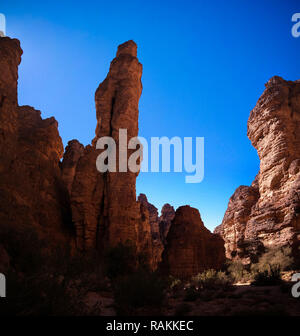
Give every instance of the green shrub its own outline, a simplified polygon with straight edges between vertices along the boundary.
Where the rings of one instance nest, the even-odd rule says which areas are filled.
[[[280,269],[273,266],[273,267],[270,268],[270,270],[260,271],[255,275],[254,280],[252,283],[252,285],[257,286],[272,286],[277,285],[282,283],[281,274]]]
[[[252,265],[251,269],[254,274],[260,272],[264,272],[266,271],[270,273],[272,268],[274,270],[276,269],[280,269],[278,270],[283,271],[291,269],[293,265],[294,261],[292,255],[291,257],[292,252],[290,247],[284,247],[282,248],[276,248],[270,249],[260,257],[258,263]]]
[[[230,277],[236,282],[243,281],[247,281],[251,279],[251,275],[247,270],[244,264],[240,261],[236,260],[237,261],[231,261],[227,262],[227,270],[229,274]]]
[[[174,291],[178,290],[182,285],[182,281],[179,279],[175,278],[172,276],[170,276],[169,279],[169,288]]]
[[[211,269],[199,274],[192,278],[191,285],[199,289],[217,289],[221,288],[225,289],[231,286],[232,282],[230,278],[223,272],[219,271],[219,272],[216,271]]]
[[[262,286],[266,286],[277,285],[282,283],[281,272],[287,270],[291,269],[294,263],[293,257],[291,255],[291,247],[284,247],[278,248],[270,249],[260,257],[258,263],[251,265],[251,272],[254,279],[252,283],[253,285]]]
[[[115,300],[119,313],[123,314],[126,313],[126,314],[137,308],[148,306],[153,307],[158,307],[162,304],[165,294],[165,282],[160,278],[156,272],[152,272],[142,269],[134,273],[129,275],[122,276],[115,280],[113,285],[115,297]]]

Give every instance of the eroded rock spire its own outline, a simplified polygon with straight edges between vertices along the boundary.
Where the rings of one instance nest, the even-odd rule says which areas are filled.
[[[266,85],[266,89],[251,112],[248,123],[248,136],[258,153],[260,160],[260,172],[251,187],[239,187],[230,200],[229,205],[221,226],[216,229],[224,237],[227,257],[232,258],[240,258],[246,263],[257,260],[257,255],[266,248],[274,248],[284,246],[291,246],[295,256],[299,258],[300,232],[300,85],[299,81],[291,82],[276,76],[270,79]]]

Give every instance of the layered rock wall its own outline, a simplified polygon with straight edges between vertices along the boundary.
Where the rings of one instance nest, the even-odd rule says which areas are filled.
[[[286,246],[291,246],[295,256],[299,259],[300,231],[300,82],[286,81],[279,77],[273,77],[266,85],[265,91],[250,114],[248,125],[248,136],[258,153],[260,160],[260,171],[256,179],[251,187],[239,187],[230,200],[228,207],[221,226],[217,230],[225,240],[226,251],[227,257],[232,258],[237,256],[247,263],[254,260],[257,255],[266,248]]]
[[[63,145],[58,132],[58,122],[53,118],[42,120],[40,112],[29,106],[19,106],[17,96],[18,74],[18,66],[21,61],[22,51],[18,40],[2,37],[0,41],[0,164],[0,225],[5,225],[17,230],[21,225],[35,228],[38,235],[44,238],[52,237],[48,245],[55,244],[71,244],[72,234],[70,210],[67,198],[67,192],[61,179],[60,160],[63,154]]]

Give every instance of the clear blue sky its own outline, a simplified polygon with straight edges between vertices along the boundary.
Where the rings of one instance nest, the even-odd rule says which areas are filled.
[[[78,1],[23,1],[1,0],[0,11],[7,17],[7,35],[21,39],[24,54],[19,74],[19,103],[31,105],[41,110],[43,117],[55,116],[59,123],[59,129],[65,146],[69,140],[76,138],[84,144],[88,144],[94,136],[96,121],[94,103],[94,93],[98,85],[105,77],[119,44],[130,39],[135,40],[138,45],[138,57],[144,67],[143,80],[144,91],[140,103],[140,135],[145,137],[156,136],[205,136],[205,180],[199,184],[185,184],[184,174],[140,174],[137,183],[137,191],[147,194],[150,201],[159,208],[167,201],[176,207],[187,204],[199,209],[206,226],[211,230],[221,222],[230,196],[239,185],[251,183],[259,169],[257,155],[246,135],[248,115],[264,89],[264,84],[271,76],[278,75],[290,80],[300,79],[300,40],[291,36],[292,14],[300,11],[300,1],[288,0],[277,0],[161,1],[152,0]]]

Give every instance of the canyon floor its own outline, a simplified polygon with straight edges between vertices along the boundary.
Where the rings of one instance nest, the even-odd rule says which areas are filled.
[[[168,301],[169,307],[165,312],[165,315],[210,316],[251,316],[255,315],[262,316],[275,316],[279,315],[294,316],[300,316],[300,300],[292,297],[290,290],[292,284],[286,283],[285,285],[279,286],[269,286],[255,287],[246,284],[233,286],[233,290],[227,291],[220,289],[216,291],[205,291],[193,302],[187,302],[183,293],[177,297],[171,296]]]
[[[238,283],[234,285],[229,289],[220,288],[216,290],[209,290],[199,291],[198,295],[189,295],[188,290],[184,289],[175,292],[169,291],[166,298],[161,306],[156,308],[147,307],[139,308],[126,315],[141,316],[244,316],[300,316],[300,299],[292,298],[291,289],[294,284],[286,280],[282,285],[276,286],[261,286],[257,287],[246,283],[242,284]],[[85,302],[90,310],[90,314],[101,316],[117,316],[113,295],[112,291],[108,289],[101,292],[87,292]]]

